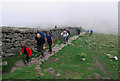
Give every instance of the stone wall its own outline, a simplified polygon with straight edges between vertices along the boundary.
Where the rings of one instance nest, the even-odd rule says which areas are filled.
[[[24,42],[22,41],[26,42],[29,47],[32,47],[34,43],[35,34],[37,31],[37,29],[17,29],[13,28],[15,29],[11,28],[2,28],[1,34],[2,38],[1,36],[2,49],[0,53],[2,56],[9,56],[14,55],[20,52],[21,48],[21,42]],[[54,40],[58,41],[62,39],[62,36],[60,35],[62,31],[63,33],[64,29],[52,29],[50,30],[49,30],[52,34]],[[77,34],[76,29],[76,28],[69,27],[68,30],[70,31],[71,35],[75,35]],[[46,31],[39,31],[42,32],[45,34],[46,34]],[[82,31],[86,31],[81,28],[80,29]]]

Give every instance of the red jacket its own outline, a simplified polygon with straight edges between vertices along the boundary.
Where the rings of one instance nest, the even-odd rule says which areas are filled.
[[[28,57],[31,56],[31,49],[28,47],[26,47],[26,50],[28,54]],[[24,48],[22,48],[21,50],[21,54],[22,52],[24,57]]]

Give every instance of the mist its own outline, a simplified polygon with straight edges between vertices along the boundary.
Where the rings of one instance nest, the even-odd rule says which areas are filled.
[[[2,6],[2,26],[20,27],[24,27],[45,28],[54,28],[55,25],[59,26],[57,27],[74,26],[78,26],[83,28],[87,30],[93,28],[95,32],[105,33],[110,34],[118,34],[118,3],[116,2],[77,2],[67,2],[61,3],[63,2],[57,3],[54,2],[50,3],[45,2],[43,3],[3,3]]]

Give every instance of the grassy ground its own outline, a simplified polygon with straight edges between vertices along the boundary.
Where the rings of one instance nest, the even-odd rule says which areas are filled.
[[[6,74],[3,77],[3,79],[7,79],[7,78],[11,79],[15,78],[16,79],[22,78],[23,79],[39,79],[37,78],[44,79],[87,79],[94,78],[92,79],[101,78],[105,78],[116,79],[118,74],[118,61],[116,61],[113,59],[107,58],[109,57],[105,54],[110,54],[118,57],[118,45],[117,40],[118,40],[117,36],[105,34],[101,34],[95,33],[91,36],[88,35],[88,34],[81,36],[72,42],[72,43],[65,47],[50,58],[49,59],[53,58],[52,57],[56,57],[60,59],[59,60],[55,62],[50,63],[46,65],[44,63],[40,66],[41,70],[41,72],[45,75],[39,76],[35,74],[37,74],[35,70],[34,72],[34,66],[30,67],[28,67],[28,70],[27,67],[21,68],[21,70],[19,70],[19,69],[12,73]],[[50,67],[54,68],[55,72],[54,72],[55,74],[51,74],[48,72],[43,70],[50,68]],[[31,75],[34,74],[32,77],[28,77],[27,72],[25,71],[29,70],[30,68],[33,72],[30,73]],[[57,77],[54,75],[59,72],[61,75],[58,77]],[[23,72],[24,74],[25,75],[21,77],[20,73]],[[87,61],[82,61],[82,58],[85,58],[86,60]],[[23,71],[24,70],[24,73]]]

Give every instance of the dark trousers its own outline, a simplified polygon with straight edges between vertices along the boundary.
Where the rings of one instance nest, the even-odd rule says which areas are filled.
[[[44,56],[43,49],[43,45],[39,45],[41,46],[37,45],[37,51],[42,53],[40,54],[43,56]]]
[[[68,37],[64,37],[64,45],[67,41]]]
[[[26,60],[28,64],[29,62],[29,58],[27,53],[26,55]]]
[[[89,36],[92,35],[93,32],[90,32]]]
[[[78,31],[78,35],[80,35],[80,31]]]
[[[52,41],[48,42],[47,42],[49,46],[49,51],[52,52]]]

